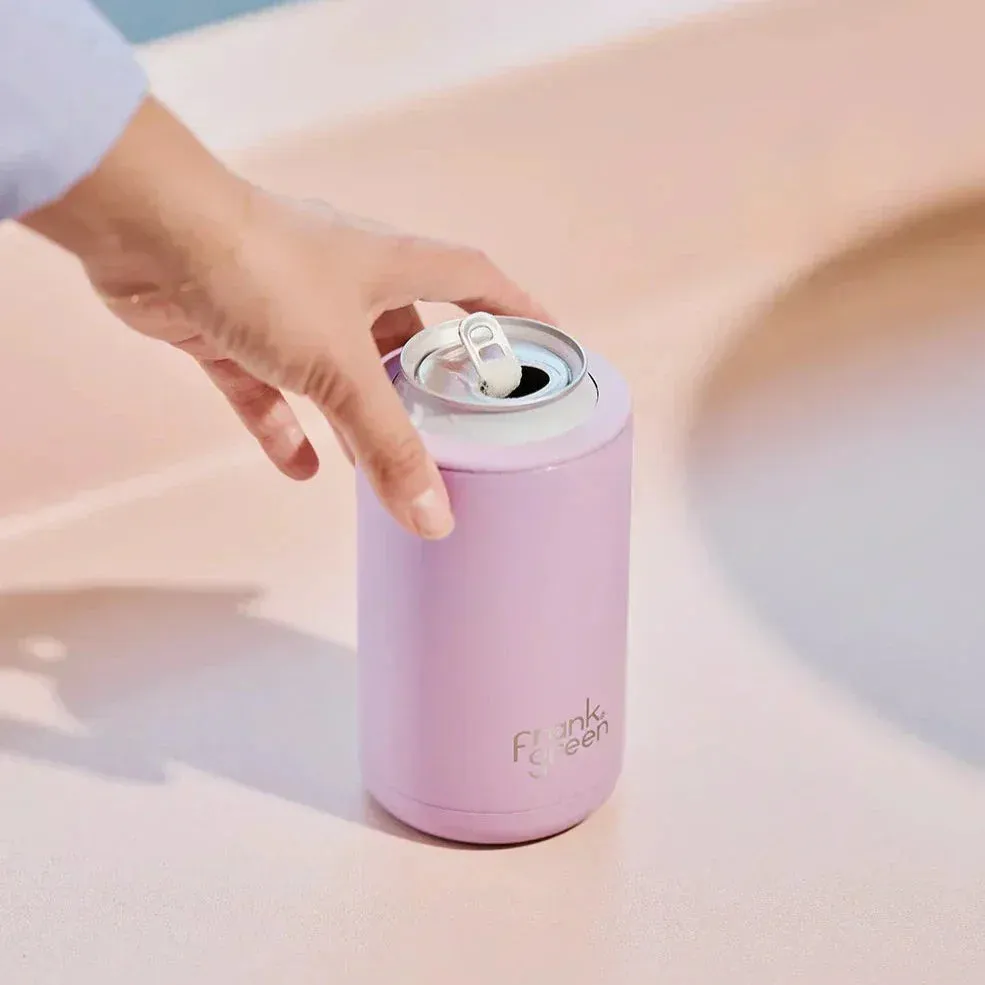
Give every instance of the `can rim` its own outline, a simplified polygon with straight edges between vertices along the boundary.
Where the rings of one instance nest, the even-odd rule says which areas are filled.
[[[565,388],[541,395],[533,393],[528,397],[478,403],[439,394],[423,385],[418,378],[418,372],[424,360],[439,349],[456,344],[459,340],[458,329],[461,319],[452,319],[424,329],[412,337],[400,350],[400,367],[407,384],[428,399],[449,406],[479,413],[508,413],[546,405],[562,398],[582,382],[587,372],[587,354],[579,342],[554,326],[531,319],[497,316],[497,320],[512,341],[527,341],[543,345],[566,362],[573,354],[578,364],[572,367],[572,378]]]
[[[577,427],[552,437],[533,441],[527,444],[498,445],[494,444],[477,444],[467,438],[450,433],[439,434],[421,431],[422,440],[438,467],[445,473],[478,474],[507,474],[556,467],[573,461],[617,439],[621,432],[632,428],[633,412],[632,401],[627,382],[611,363],[597,352],[585,350],[590,369],[586,374],[598,394],[594,413]],[[384,358],[386,374],[394,384],[403,374],[400,364],[400,349],[395,349]]]

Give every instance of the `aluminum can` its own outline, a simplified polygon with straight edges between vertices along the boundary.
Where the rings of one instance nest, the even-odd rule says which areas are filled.
[[[364,475],[358,474],[358,705],[360,761],[365,788],[386,810],[411,827],[444,839],[479,844],[519,843],[553,835],[576,825],[608,799],[621,771],[624,741],[632,460],[632,418],[629,388],[614,368],[555,327],[527,320],[480,314],[426,328],[383,363],[443,476],[457,521],[453,534],[443,541],[426,542],[407,533],[382,509]]]

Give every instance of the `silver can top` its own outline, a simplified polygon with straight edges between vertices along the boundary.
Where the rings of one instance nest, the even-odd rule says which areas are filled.
[[[509,411],[546,404],[569,392],[581,382],[586,372],[586,356],[580,345],[558,329],[535,321],[479,313],[423,329],[403,347],[400,358],[402,374],[412,385],[440,401],[473,411]]]

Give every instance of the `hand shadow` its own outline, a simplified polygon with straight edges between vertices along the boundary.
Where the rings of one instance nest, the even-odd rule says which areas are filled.
[[[355,744],[355,655],[345,647],[254,615],[247,609],[258,593],[248,589],[96,586],[0,595],[0,665],[44,676],[54,682],[56,696],[85,732],[80,735],[0,717],[0,752],[38,759],[121,780],[143,783],[166,783],[171,765],[182,764],[272,795],[398,836],[429,842],[391,818],[361,792]]]
[[[688,451],[690,500],[713,555],[751,610],[789,645],[792,654],[858,697],[888,722],[972,765],[985,768],[985,601],[985,442],[985,200],[934,210],[840,255],[801,278],[740,334],[733,347],[711,371],[697,402]]]

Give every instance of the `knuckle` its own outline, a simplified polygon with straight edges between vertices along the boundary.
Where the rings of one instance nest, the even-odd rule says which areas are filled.
[[[423,448],[418,438],[414,435],[408,435],[391,442],[371,454],[366,465],[368,471],[373,474],[381,491],[384,495],[398,491],[423,468],[426,460]]]
[[[417,258],[421,248],[419,240],[412,236],[400,233],[386,235],[385,241],[385,256],[387,263],[391,265],[393,269],[401,269],[409,265]]]
[[[358,410],[358,391],[354,383],[331,362],[324,359],[313,359],[307,362],[299,374],[299,383],[292,388],[309,399],[330,416],[342,420],[350,419]]]
[[[401,234],[387,234],[374,244],[372,254],[368,259],[367,268],[370,274],[363,286],[362,300],[364,310],[371,321],[397,303],[405,303],[408,290],[419,275],[422,262],[420,246],[415,238]]]
[[[479,248],[470,246],[460,247],[460,253],[463,259],[471,265],[477,268],[488,268],[494,266],[491,259],[485,251]]]
[[[270,412],[275,400],[279,397],[278,392],[266,386],[261,382],[247,378],[233,383],[233,391],[231,399],[244,415],[262,421]]]

